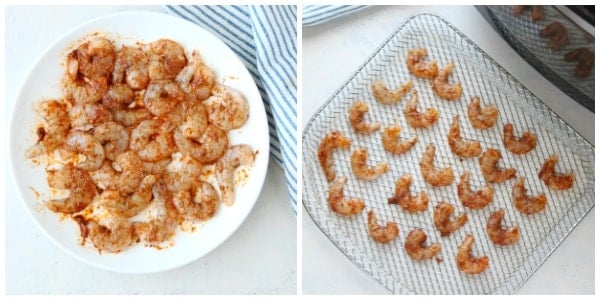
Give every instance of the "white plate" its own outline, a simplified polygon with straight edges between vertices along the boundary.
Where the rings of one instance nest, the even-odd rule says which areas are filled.
[[[250,74],[238,57],[225,44],[212,34],[198,26],[182,19],[159,13],[132,12],[111,15],[93,20],[75,29],[61,38],[48,49],[31,71],[26,79],[15,103],[11,122],[10,149],[12,171],[25,206],[35,222],[54,242],[69,253],[87,263],[108,270],[127,273],[151,273],[176,268],[199,258],[223,243],[244,221],[252,209],[262,188],[268,164],[269,150],[268,128],[265,110],[258,90]],[[243,127],[229,133],[230,144],[246,143],[259,152],[245,184],[236,188],[236,200],[232,207],[221,205],[215,217],[197,227],[194,233],[179,232],[174,239],[174,246],[159,250],[139,244],[119,254],[101,254],[90,246],[81,247],[79,243],[79,231],[75,223],[69,219],[61,220],[60,216],[43,207],[43,202],[48,190],[44,168],[25,159],[25,150],[35,143],[35,127],[39,119],[34,110],[34,103],[41,100],[61,96],[59,81],[63,70],[61,63],[69,46],[81,38],[95,32],[99,32],[117,43],[132,44],[138,41],[150,42],[160,38],[168,38],[178,42],[190,53],[194,49],[199,50],[207,65],[215,71],[219,81],[239,90],[247,97],[250,105],[249,119]]]

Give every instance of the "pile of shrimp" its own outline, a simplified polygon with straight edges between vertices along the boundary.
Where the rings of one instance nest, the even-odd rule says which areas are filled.
[[[256,154],[247,144],[231,145],[227,132],[243,127],[249,117],[249,105],[245,96],[233,88],[219,83],[215,73],[202,59],[197,50],[188,55],[181,45],[169,39],[161,39],[148,43],[118,47],[109,39],[96,34],[86,38],[66,55],[65,72],[62,78],[62,98],[45,100],[36,104],[36,110],[43,120],[36,130],[38,140],[26,153],[27,158],[47,162],[47,181],[51,190],[63,191],[66,196],[46,201],[46,206],[52,211],[69,217],[79,225],[82,246],[89,240],[99,252],[117,253],[139,243],[158,248],[171,241],[178,228],[209,220],[217,213],[221,203],[227,206],[234,205],[237,167],[251,168]]]

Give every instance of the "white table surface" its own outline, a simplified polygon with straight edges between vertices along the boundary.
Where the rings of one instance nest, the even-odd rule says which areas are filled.
[[[302,36],[302,128],[304,128],[312,115],[357,69],[407,17],[415,13],[430,11],[449,21],[549,106],[588,140],[594,143],[594,115],[555,87],[522,59],[485,20],[473,6],[434,7],[412,7],[381,7],[369,8],[353,15],[313,27],[304,28]],[[389,294],[385,288],[356,266],[337,249],[319,229],[303,208],[302,219],[302,281],[304,294]],[[594,294],[594,208],[572,232],[556,250],[516,293],[522,294]]]
[[[271,161],[264,187],[254,208],[245,222],[227,241],[205,256],[185,266],[171,271],[145,275],[133,275],[113,273],[89,266],[70,256],[57,247],[36,227],[23,206],[10,174],[5,174],[5,230],[5,286],[7,294],[296,294],[296,218],[287,199],[286,186],[282,170]],[[4,124],[8,129],[8,119],[21,84],[35,61],[58,37],[75,26],[96,17],[124,10],[147,10],[164,12],[161,6],[122,7],[112,6],[62,7],[5,7],[6,41],[6,80]]]

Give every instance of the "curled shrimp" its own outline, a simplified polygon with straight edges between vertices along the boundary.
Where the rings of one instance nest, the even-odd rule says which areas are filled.
[[[369,110],[368,104],[360,100],[355,102],[350,106],[349,111],[349,122],[352,127],[356,132],[364,134],[370,134],[371,132],[379,130],[380,126],[380,123],[369,123],[364,120],[364,116]]]
[[[328,133],[319,145],[317,153],[319,160],[319,162],[325,174],[327,181],[332,181],[336,178],[336,174],[334,168],[334,162],[332,156],[332,152],[337,148],[348,149],[350,148],[351,140],[338,131],[333,131]]]
[[[115,122],[110,121],[99,125],[93,129],[93,136],[103,145],[104,149],[105,157],[112,161],[114,161],[119,154],[125,152],[129,145],[129,134],[123,126]]]
[[[153,175],[146,175],[139,183],[139,185],[134,192],[129,194],[121,192],[117,190],[105,190],[100,196],[99,202],[102,204],[100,205],[113,213],[121,216],[125,218],[129,218],[135,216],[145,209],[152,201],[152,188],[157,181],[157,177]]]
[[[202,172],[202,164],[196,160],[189,156],[184,156],[178,161],[179,163],[172,169],[170,169],[164,174],[163,179],[167,189],[172,192],[185,190],[190,188],[195,185],[198,179]]]
[[[535,135],[531,132],[527,132],[523,133],[522,137],[515,137],[513,133],[513,125],[509,123],[504,125],[503,134],[503,142],[506,148],[513,153],[521,155],[529,152],[535,148],[537,144],[537,139]]]
[[[548,160],[545,161],[538,175],[539,177],[547,186],[556,190],[564,190],[568,189],[572,187],[575,179],[575,175],[571,172],[564,174],[556,173],[555,168],[558,158],[556,155],[551,155]]]
[[[208,116],[207,111],[205,107],[202,103],[192,103],[191,101],[187,101],[183,103],[182,108],[186,113],[178,127],[181,132],[185,137],[190,138],[199,138],[206,131],[208,124]]]
[[[28,149],[26,153],[26,158],[31,158],[39,156],[45,153],[49,153],[63,144],[70,130],[70,123],[66,105],[57,100],[45,100],[36,105],[35,110],[44,119],[45,124],[37,129],[38,140],[35,145]]]
[[[551,51],[559,50],[565,46],[569,42],[567,29],[565,27],[562,23],[556,21],[547,25],[540,31],[539,36],[549,38],[548,46]]]
[[[406,239],[404,246],[405,249],[411,258],[415,260],[424,260],[431,259],[441,251],[441,245],[438,243],[434,243],[427,247],[424,246],[427,236],[424,230],[420,229],[415,229],[410,231]]]
[[[482,189],[475,192],[472,191],[469,182],[470,172],[466,171],[461,175],[457,190],[458,196],[462,204],[467,207],[471,209],[479,209],[483,208],[493,201],[494,190],[490,184],[486,184]]]
[[[487,181],[496,183],[505,181],[516,177],[516,168],[502,169],[498,168],[498,162],[502,157],[500,151],[496,149],[490,148],[483,152],[483,153],[479,158],[479,163],[484,177]]]
[[[447,167],[440,169],[436,169],[434,165],[435,149],[436,151],[434,144],[429,144],[426,149],[422,157],[419,162],[420,169],[425,181],[435,187],[440,186],[446,186],[451,184],[454,180],[454,175],[453,171],[451,167]]]
[[[162,206],[163,209],[161,214],[147,221],[133,223],[137,237],[145,242],[146,245],[158,247],[164,242],[168,240],[175,235],[176,228],[179,217],[177,210],[174,205],[172,200],[172,196],[165,188],[164,183],[160,182],[155,186],[154,193],[155,197]]]
[[[443,68],[431,82],[432,88],[436,95],[446,100],[455,100],[459,99],[462,93],[462,87],[460,83],[452,84],[448,84],[448,77],[454,68],[454,64],[450,62],[450,64]]]
[[[150,80],[148,72],[148,63],[149,59],[147,54],[142,50],[135,47],[123,46],[117,53],[114,68],[112,74],[112,83],[125,83],[134,90],[141,90],[146,88]]]
[[[115,110],[113,113],[113,121],[117,122],[121,124],[126,127],[130,127],[138,125],[139,123],[152,117],[152,115],[146,108],[140,107],[141,108],[123,109]]]
[[[217,161],[215,170],[219,184],[219,189],[221,193],[221,199],[225,205],[230,206],[234,203],[235,197],[234,170],[241,165],[250,165],[254,162],[255,154],[252,150],[251,147],[245,144],[230,146],[222,157]]]
[[[133,90],[129,85],[121,83],[115,83],[117,84],[110,85],[107,90],[103,97],[101,102],[103,106],[109,109],[115,109],[124,108],[132,102],[135,98],[135,94]]]
[[[216,191],[210,183],[201,180],[198,185],[193,186],[188,189],[180,191],[173,196],[173,203],[181,215],[188,220],[193,221],[205,221],[213,217],[216,213],[219,206],[219,197]]]
[[[360,148],[352,152],[351,158],[351,167],[355,175],[358,179],[365,180],[373,180],[378,178],[389,170],[389,165],[386,163],[380,163],[375,166],[369,166],[366,164],[368,153],[367,148]]]
[[[136,152],[141,159],[147,161],[159,161],[171,155],[171,154],[177,150],[173,141],[172,142],[171,127],[170,123],[162,121],[158,119],[153,119],[140,122],[132,131],[130,137],[130,149]]]
[[[248,118],[249,112],[249,107],[248,102],[244,95],[239,91],[231,87],[221,85],[216,88],[213,96],[206,100],[206,106],[208,113],[208,118],[209,122],[224,130],[229,130],[241,128],[245,123]]]
[[[468,220],[468,217],[465,212],[461,214],[453,220],[450,220],[450,216],[453,214],[455,209],[453,205],[445,202],[441,202],[436,205],[434,212],[434,223],[435,227],[439,230],[442,236],[448,236],[452,233],[457,230],[465,224]]]
[[[505,213],[503,209],[499,209],[491,214],[488,220],[486,230],[490,239],[494,244],[501,245],[510,245],[515,243],[519,240],[520,234],[519,227],[515,226],[509,229],[502,229],[502,221]]]
[[[388,104],[386,105],[394,104],[400,101],[407,93],[413,86],[412,80],[407,81],[395,90],[389,90],[386,86],[384,82],[380,80],[376,80],[378,81],[373,82],[371,86],[372,90],[374,96],[377,101],[383,104]]]
[[[93,127],[111,121],[112,115],[110,111],[102,105],[97,104],[77,104],[72,107],[69,112],[69,116],[71,121],[71,128],[73,129],[87,131],[91,130]]]
[[[470,102],[468,106],[467,115],[469,120],[474,128],[481,129],[487,129],[491,127],[495,124],[499,114],[497,107],[490,105],[481,108],[480,103],[480,97],[472,97]]]
[[[420,78],[424,78],[433,79],[438,75],[438,66],[435,60],[428,63],[427,65],[422,59],[428,56],[427,50],[424,48],[416,48],[409,51],[407,59],[407,65],[410,72],[416,76]]]
[[[341,215],[348,216],[354,215],[360,213],[363,209],[365,205],[363,200],[359,199],[346,199],[344,196],[344,192],[343,188],[348,178],[344,176],[344,177],[339,178],[332,183],[331,184],[328,193],[328,203],[331,210]]]
[[[388,243],[392,241],[398,237],[399,233],[398,225],[394,222],[387,222],[385,226],[380,226],[377,221],[377,219],[373,211],[371,209],[368,213],[368,225],[369,235],[374,241],[381,243]]]
[[[475,141],[463,141],[460,135],[459,116],[455,115],[448,134],[448,141],[450,148],[452,152],[463,158],[471,158],[477,156],[481,153],[481,147],[479,142]]]
[[[78,48],[70,52],[67,57],[67,68],[74,78],[79,74],[81,76],[92,79],[100,77],[108,77],[113,68],[116,54],[115,53],[114,44],[109,40],[103,37],[96,37],[82,44],[80,44]]]
[[[148,73],[151,81],[167,79],[174,79],[177,75],[187,64],[187,58],[183,49],[177,42],[166,39],[160,39],[153,42],[148,45],[148,51],[150,54],[148,65]]]
[[[82,170],[77,169],[70,164],[66,164],[62,169],[56,170],[49,170],[47,179],[49,187],[60,189],[67,189],[70,191],[69,196],[63,199],[53,200],[49,200],[46,204],[51,211],[69,214],[78,212],[84,209],[87,205],[91,203],[95,196],[97,191],[94,182],[88,173]]]
[[[431,126],[437,121],[439,117],[439,113],[437,109],[431,107],[426,109],[426,110],[423,114],[417,110],[418,100],[418,94],[416,90],[413,90],[412,95],[405,107],[404,114],[408,123],[414,128],[426,128]]]
[[[401,132],[401,127],[397,125],[393,125],[395,126],[386,127],[382,135],[382,143],[385,150],[391,153],[396,154],[402,154],[408,151],[415,145],[418,140],[418,136],[409,139],[404,141],[399,140],[398,138]]]
[[[98,169],[102,164],[105,157],[104,149],[99,141],[91,134],[80,131],[71,131],[67,137],[63,146],[65,150],[83,155],[85,159],[75,162],[74,166],[83,170],[90,171]]]
[[[187,93],[191,100],[198,101],[202,101],[210,97],[215,83],[215,73],[207,66],[203,62],[198,51],[193,51],[191,61],[177,76],[175,80],[182,88]]]
[[[575,76],[580,78],[584,78],[588,76],[593,68],[595,60],[595,54],[589,48],[582,47],[574,49],[568,52],[564,55],[564,60],[568,62],[574,61],[578,62],[574,72]]]
[[[173,81],[164,80],[162,81],[154,81],[149,84],[145,90],[142,102],[149,112],[156,116],[163,116],[175,109],[178,104],[186,99],[185,92]]]
[[[115,190],[116,189],[123,193],[133,193],[138,190],[139,186],[146,175],[143,168],[143,163],[139,156],[133,151],[127,151],[118,155],[112,165],[114,169],[118,172],[117,176],[112,177],[117,179]]]
[[[73,99],[75,103],[82,104],[86,104],[95,103],[101,100],[108,87],[107,77],[100,77],[91,79],[82,77],[68,75],[63,78],[63,91],[66,98]]]
[[[531,19],[534,23],[543,18],[544,16],[544,7],[541,5],[533,5],[533,10],[531,15]],[[531,5],[516,5],[513,9],[513,14],[516,15],[520,15],[524,10],[528,9]]]
[[[409,212],[414,212],[423,211],[427,209],[429,198],[427,194],[423,190],[416,196],[411,195],[410,191],[410,187],[412,183],[412,176],[409,174],[405,174],[398,179],[395,184],[395,193],[393,197],[388,199],[388,204],[398,204],[404,209]]]
[[[75,216],[74,220],[78,223],[83,241],[84,240],[89,239],[100,252],[117,253],[126,249],[138,242],[138,238],[133,225],[126,220],[122,220],[115,222],[116,224],[110,228],[100,224],[95,220],[87,220],[81,216]]]
[[[478,274],[486,270],[489,266],[489,258],[486,256],[477,257],[473,257],[471,253],[472,247],[474,243],[474,239],[472,235],[468,234],[458,248],[456,258],[458,269],[468,274]]]
[[[517,181],[513,187],[512,195],[515,207],[521,212],[527,214],[533,214],[537,213],[545,209],[547,203],[547,199],[544,193],[531,197],[527,195],[527,191],[524,185],[525,183],[525,177],[520,177]]]
[[[229,141],[227,136],[227,132],[211,124],[209,124],[204,132],[200,136],[199,138],[187,138],[181,130],[177,129],[173,131],[173,136],[175,143],[183,153],[192,157],[202,163],[207,164],[212,163],[223,156],[229,144]]]

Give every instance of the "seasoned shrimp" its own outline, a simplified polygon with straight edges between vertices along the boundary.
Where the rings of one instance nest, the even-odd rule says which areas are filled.
[[[164,183],[159,181],[156,185],[154,191],[155,198],[163,209],[161,214],[145,222],[134,222],[133,224],[138,238],[144,241],[146,245],[160,248],[160,245],[175,235],[176,231],[176,227],[179,220],[179,215],[173,203],[171,194],[166,189]]]
[[[487,129],[491,127],[495,124],[499,114],[497,107],[490,105],[481,108],[480,103],[480,97],[472,97],[470,102],[468,106],[467,115],[469,120],[474,128],[481,129]]]
[[[544,16],[544,7],[540,5],[534,5],[533,8],[532,15],[531,13],[531,18],[534,23],[543,18]],[[524,10],[528,9],[531,5],[516,5],[513,9],[513,14],[516,15],[520,15]]]
[[[178,104],[186,99],[185,93],[175,82],[163,80],[164,81],[152,81],[145,90],[142,102],[148,110],[151,113],[156,116],[163,116],[175,109]]]
[[[147,54],[140,48],[124,46],[118,51],[112,75],[112,83],[125,83],[130,86],[134,90],[140,90],[146,88],[150,80],[148,72],[148,62],[149,60]]]
[[[458,196],[462,204],[467,207],[471,209],[479,209],[483,208],[493,201],[494,190],[490,184],[486,184],[482,189],[475,192],[472,191],[469,183],[470,171],[466,171],[461,175],[457,190]]]
[[[117,184],[116,189],[123,193],[132,193],[138,190],[140,184],[146,174],[145,174],[142,161],[138,155],[133,151],[126,151],[117,156],[113,164],[113,169],[120,173],[116,176],[117,180]]]
[[[408,92],[413,86],[412,80],[407,81],[395,90],[390,91],[386,86],[384,82],[380,80],[376,80],[378,81],[373,82],[371,86],[372,90],[374,96],[377,101],[383,104],[388,104],[386,105],[394,104],[400,101]]]
[[[215,90],[213,96],[206,100],[206,106],[208,113],[208,121],[224,130],[228,130],[237,129],[243,126],[248,118],[249,114],[249,107],[248,102],[244,95],[239,91],[231,87],[219,85]]]
[[[370,237],[377,242],[382,243],[388,243],[397,238],[399,233],[398,225],[394,222],[387,222],[386,226],[380,226],[377,221],[377,219],[373,211],[371,209],[368,213],[368,228]]]
[[[370,134],[371,132],[379,130],[380,126],[380,123],[369,123],[364,120],[364,115],[369,111],[368,105],[364,102],[359,100],[355,102],[350,106],[349,111],[349,122],[352,127],[356,132],[364,134]]]
[[[435,94],[443,99],[448,100],[455,100],[459,99],[462,93],[462,87],[460,83],[452,84],[448,84],[448,77],[454,68],[454,63],[450,63],[450,64],[443,68],[431,82],[432,89],[434,90]]]
[[[416,76],[420,78],[424,78],[433,79],[438,75],[438,66],[435,60],[428,63],[427,65],[422,59],[428,56],[427,50],[424,48],[416,48],[409,51],[407,59],[407,65],[410,72]]]
[[[569,42],[567,29],[565,27],[562,23],[555,21],[545,26],[540,32],[539,36],[549,38],[548,46],[552,52],[561,49]]]
[[[448,141],[451,151],[460,157],[465,158],[470,158],[478,156],[481,152],[481,147],[479,142],[475,141],[463,141],[460,135],[459,116],[455,115],[448,134]]]
[[[435,227],[439,230],[442,236],[448,236],[452,233],[457,230],[465,224],[468,220],[468,217],[465,212],[461,214],[453,220],[450,220],[450,216],[453,214],[455,209],[453,205],[445,202],[441,202],[436,205],[434,212],[434,223]]]
[[[105,157],[112,161],[114,161],[119,154],[127,150],[129,143],[129,134],[125,128],[121,125],[115,122],[110,121],[99,125],[93,129],[93,136],[103,145],[104,149]]]
[[[215,170],[219,184],[219,189],[221,193],[221,199],[225,205],[230,206],[234,203],[235,197],[234,170],[241,165],[250,165],[254,162],[255,154],[251,148],[251,147],[245,144],[229,146],[224,155],[216,162]]]
[[[159,161],[169,156],[176,151],[175,143],[173,142],[170,128],[171,126],[168,122],[164,122],[158,119],[152,119],[140,122],[132,131],[130,137],[130,149],[136,152],[141,159],[147,161]]]
[[[472,246],[474,243],[474,239],[472,235],[468,234],[458,248],[458,251],[456,257],[457,265],[460,270],[468,274],[478,274],[486,270],[489,266],[489,258],[486,256],[477,257],[473,257],[471,253]]]
[[[103,37],[96,37],[84,43],[83,43],[76,49],[70,52],[67,56],[67,68],[74,79],[78,74],[86,78],[93,79],[101,77],[107,78],[112,70],[114,65],[116,53],[115,53],[114,44],[109,40]]]
[[[57,100],[45,100],[36,105],[35,110],[44,120],[45,124],[37,129],[38,140],[36,144],[27,150],[26,155],[27,158],[31,158],[39,156],[45,153],[50,153],[64,142],[70,130],[70,124],[66,105]]]
[[[429,198],[427,194],[423,190],[416,196],[411,195],[410,191],[410,187],[412,183],[412,176],[409,174],[405,174],[399,178],[396,182],[395,187],[395,193],[393,197],[388,199],[388,204],[398,204],[404,209],[409,212],[414,212],[423,211],[427,209]]]
[[[408,123],[414,128],[426,128],[431,126],[437,121],[439,117],[439,113],[437,109],[431,107],[426,109],[426,110],[423,114],[417,110],[418,100],[418,94],[416,90],[413,90],[412,95],[405,107],[404,114]]]
[[[101,100],[108,87],[107,77],[100,77],[92,79],[86,78],[85,77],[71,76],[68,74],[63,79],[63,91],[66,98],[73,99],[76,104],[86,104],[95,103]]]
[[[100,252],[117,253],[122,251],[137,243],[138,239],[133,225],[126,220],[119,221],[113,226],[111,228],[101,225],[96,220],[87,220],[80,216],[75,216],[74,220],[78,223],[83,241],[84,240],[89,239]]]
[[[191,138],[187,138],[182,131],[178,129],[174,130],[173,135],[175,143],[183,153],[192,157],[202,163],[207,164],[212,163],[223,156],[229,144],[229,141],[227,136],[227,132],[211,124],[209,124],[206,129],[198,139]]]
[[[67,137],[64,144],[65,150],[83,155],[86,159],[75,162],[75,167],[88,171],[96,170],[101,166],[105,157],[104,149],[99,141],[91,134],[80,131],[71,131]]]
[[[49,170],[47,179],[49,187],[60,189],[68,189],[70,192],[69,196],[63,199],[53,200],[48,201],[46,204],[51,211],[69,214],[83,210],[86,206],[92,202],[96,194],[96,187],[90,175],[86,172],[73,167],[71,164],[66,164],[62,169],[54,170]]]
[[[573,61],[577,61],[578,63],[575,69],[574,73],[576,77],[584,78],[588,76],[593,68],[595,61],[595,54],[588,48],[584,47],[580,47],[565,53],[564,57],[563,57],[565,61],[569,62]]]
[[[190,188],[195,185],[198,179],[202,172],[202,164],[196,160],[189,156],[185,156],[178,160],[179,164],[170,169],[164,174],[163,179],[167,189],[172,192],[185,190]]]
[[[479,163],[484,177],[487,181],[496,183],[505,181],[516,177],[516,168],[502,169],[498,168],[498,162],[501,158],[501,152],[496,149],[490,148],[483,152],[483,153],[479,158]]]
[[[177,76],[175,80],[188,95],[191,100],[200,102],[210,97],[214,86],[216,76],[214,72],[207,66],[203,62],[200,55],[196,50],[192,54],[192,58],[190,62]]]
[[[415,145],[418,140],[418,136],[409,139],[404,141],[399,140],[398,137],[401,131],[401,127],[397,125],[393,125],[395,126],[386,127],[382,135],[382,143],[385,150],[391,153],[396,154],[402,154],[408,151]]]
[[[216,213],[219,206],[219,197],[216,191],[210,183],[201,180],[198,185],[193,186],[188,189],[177,192],[173,198],[173,202],[179,213],[186,219],[192,221],[205,221],[213,217]]]
[[[332,181],[336,178],[336,174],[333,165],[332,152],[337,148],[348,149],[350,148],[351,140],[338,131],[333,131],[328,133],[319,145],[317,153],[318,154],[319,162],[325,174],[327,181]]]
[[[182,109],[186,112],[181,123],[178,127],[182,134],[187,138],[199,138],[206,131],[208,124],[208,117],[206,109],[202,103],[192,103],[191,101],[187,101],[182,104]]]
[[[427,236],[424,230],[420,229],[415,229],[410,231],[406,238],[406,243],[405,241],[404,247],[407,252],[412,259],[419,260],[425,260],[430,259],[437,255],[441,250],[441,245],[438,243],[434,243],[427,247],[424,246]]]
[[[343,188],[348,178],[344,176],[331,183],[328,194],[328,203],[331,210],[341,215],[348,216],[354,215],[360,213],[363,209],[365,205],[363,200],[359,199],[348,199],[344,198],[344,192]]]
[[[547,203],[547,199],[544,193],[538,195],[533,197],[527,196],[527,191],[524,185],[525,183],[525,177],[520,177],[517,181],[513,187],[512,195],[515,207],[521,212],[527,214],[533,214],[537,213],[545,209]]]
[[[446,186],[451,184],[454,180],[454,175],[453,171],[451,167],[447,167],[440,169],[436,169],[434,165],[435,150],[437,150],[433,144],[429,144],[426,149],[422,157],[419,162],[420,169],[425,181],[435,187],[440,186]]]
[[[505,213],[503,209],[499,209],[491,214],[487,223],[486,230],[490,239],[494,244],[501,245],[510,245],[515,243],[519,240],[520,234],[519,227],[515,226],[509,229],[502,229],[502,221]]]
[[[568,189],[572,187],[575,179],[575,175],[571,172],[564,174],[556,173],[555,168],[558,158],[556,155],[551,155],[548,160],[545,161],[538,175],[539,177],[547,186],[556,190],[564,190]]]
[[[167,39],[161,39],[151,43],[148,45],[150,56],[148,67],[149,76],[151,81],[167,79],[174,79],[177,75],[187,64],[187,58],[183,49],[178,43]]]
[[[386,163],[380,163],[375,166],[369,166],[366,164],[368,153],[367,148],[360,148],[352,152],[351,158],[351,165],[353,172],[358,179],[365,180],[374,180],[378,178],[389,170],[389,165]]]
[[[73,106],[69,112],[69,116],[71,121],[71,128],[79,130],[87,131],[91,130],[95,126],[109,121],[112,119],[112,115],[110,111],[102,105],[96,104],[77,104]]]
[[[515,137],[513,133],[513,126],[510,122],[504,125],[503,134],[503,142],[506,148],[513,153],[521,155],[529,152],[535,148],[537,144],[537,138],[534,133],[528,132],[523,133],[522,137]]]
[[[115,110],[113,114],[113,121],[120,123],[125,127],[129,127],[137,125],[144,120],[146,120],[152,117],[152,114],[146,109],[142,107],[142,108],[127,109],[123,109]]]
[[[116,84],[109,86],[108,89],[104,95],[101,102],[103,106],[109,109],[121,109],[127,107],[135,98],[135,94],[133,90],[129,85],[121,83],[116,83]]]
[[[118,209],[121,214],[125,217],[132,217],[138,214],[142,211],[151,203],[152,199],[152,189],[158,178],[153,175],[146,175],[141,181],[136,191],[130,194],[125,197],[123,202],[118,203],[119,208]]]

